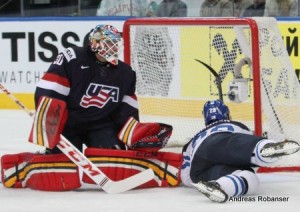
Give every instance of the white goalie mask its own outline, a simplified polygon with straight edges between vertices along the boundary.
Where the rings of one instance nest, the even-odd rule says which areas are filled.
[[[98,25],[93,29],[91,31],[89,37],[90,46],[91,50],[99,55],[110,63],[114,65],[118,65],[118,61],[119,49],[122,43],[122,37],[120,32],[114,27],[110,25]]]
[[[174,55],[172,51],[172,42],[167,28],[145,27],[147,28],[137,28],[135,33],[132,52],[133,58],[132,65],[134,70],[136,70],[137,74],[137,93],[144,95],[158,95],[167,96],[169,91],[169,86],[172,80],[172,72],[174,65]]]

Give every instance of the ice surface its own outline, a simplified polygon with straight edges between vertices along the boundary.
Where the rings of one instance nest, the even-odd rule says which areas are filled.
[[[194,189],[181,187],[175,188],[161,188],[134,190],[120,194],[110,195],[102,191],[95,186],[84,185],[79,189],[75,191],[63,192],[50,192],[38,191],[27,189],[7,189],[0,183],[0,212],[72,212],[133,212],[137,211],[150,212],[207,212],[218,211],[227,212],[242,211],[257,212],[261,211],[268,212],[300,211],[299,203],[300,199],[300,173],[274,173],[272,174],[258,174],[261,181],[261,185],[257,195],[253,197],[255,201],[251,201],[228,202],[224,204],[213,203]],[[24,152],[34,152],[43,149],[27,142],[32,120],[24,112],[17,110],[0,110],[0,130],[1,134],[0,149],[0,155]],[[259,195],[264,198],[271,197],[284,197],[288,200],[284,202],[262,201],[258,201]]]

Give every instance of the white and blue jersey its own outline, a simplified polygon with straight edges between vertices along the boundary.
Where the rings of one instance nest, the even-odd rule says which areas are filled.
[[[183,152],[183,161],[181,175],[182,181],[186,186],[190,186],[191,182],[192,182],[190,174],[191,174],[191,170],[192,162],[195,156],[195,154],[203,142],[210,142],[210,139],[214,139],[212,135],[214,135],[220,133],[224,133],[228,134],[237,133],[242,134],[253,135],[252,131],[250,131],[248,127],[243,124],[239,122],[227,120],[220,120],[222,121],[215,122],[199,132],[185,145]]]

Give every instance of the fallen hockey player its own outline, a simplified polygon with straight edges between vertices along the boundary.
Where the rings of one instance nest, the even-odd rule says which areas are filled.
[[[224,203],[231,197],[254,194],[257,190],[259,186],[259,179],[251,167],[263,166],[267,166],[277,161],[282,157],[298,152],[300,147],[298,143],[294,141],[287,140],[279,142],[262,137],[255,136],[244,124],[231,120],[229,108],[220,100],[206,102],[203,109],[203,113],[206,127],[198,133],[184,146],[183,153],[182,181],[186,186],[194,187],[214,202]]]

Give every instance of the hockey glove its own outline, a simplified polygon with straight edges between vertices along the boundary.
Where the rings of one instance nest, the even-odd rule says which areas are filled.
[[[166,146],[167,143],[172,133],[172,126],[170,125],[159,123],[141,123],[136,120],[132,117],[130,117],[125,124],[119,133],[118,138],[123,142],[131,149],[143,151],[157,151]]]

